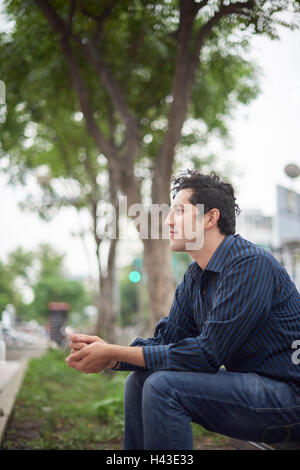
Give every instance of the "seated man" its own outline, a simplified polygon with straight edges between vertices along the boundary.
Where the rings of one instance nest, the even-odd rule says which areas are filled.
[[[71,354],[66,360],[68,365],[84,372],[99,372],[107,367],[117,370],[132,370],[126,381],[124,396],[125,422],[124,449],[193,449],[192,421],[211,431],[239,439],[270,443],[300,439],[300,366],[295,345],[300,338],[300,295],[286,271],[270,252],[264,250],[235,233],[235,217],[238,211],[232,186],[221,181],[215,174],[205,175],[192,171],[173,180],[174,197],[170,212],[165,222],[170,229],[170,246],[173,251],[188,251],[194,260],[177,287],[169,315],[158,322],[153,337],[146,339],[138,338],[128,347],[109,344],[97,337],[82,335],[71,335]],[[183,226],[185,235],[191,229],[204,233],[201,242],[196,249],[190,249],[190,240],[178,235]],[[199,217],[198,204],[204,205],[203,215]]]

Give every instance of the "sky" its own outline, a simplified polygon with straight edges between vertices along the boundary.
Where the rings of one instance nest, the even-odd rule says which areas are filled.
[[[249,105],[239,107],[234,114],[234,118],[229,125],[232,138],[231,148],[227,149],[217,142],[213,145],[219,156],[215,170],[233,169],[232,182],[236,191],[237,201],[241,209],[259,209],[266,215],[274,215],[276,210],[275,188],[277,183],[300,192],[300,178],[292,181],[284,174],[284,166],[290,163],[300,164],[300,31],[291,31],[280,29],[280,42],[261,37],[253,37],[251,56],[260,65],[263,75],[260,80],[261,94]],[[88,227],[88,217],[84,216],[79,220],[77,212],[73,209],[65,209],[50,223],[43,222],[35,215],[22,212],[18,207],[18,203],[22,201],[26,192],[23,188],[6,186],[6,179],[0,169],[0,259],[4,261],[9,252],[20,246],[26,249],[31,249],[41,242],[47,242],[66,254],[66,267],[72,275],[83,276],[96,275],[97,271],[94,253],[94,246],[91,235],[87,241],[88,257],[81,240],[71,235],[82,227]],[[135,238],[120,245],[118,258],[125,264],[130,261],[130,251],[138,253],[141,245]],[[7,29],[8,25],[5,19],[0,14],[0,31]]]

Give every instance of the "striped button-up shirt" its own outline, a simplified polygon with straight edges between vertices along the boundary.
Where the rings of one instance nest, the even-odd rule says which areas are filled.
[[[236,234],[226,236],[213,254],[203,271],[195,261],[190,264],[183,278],[176,288],[174,299],[169,314],[158,322],[153,337],[146,339],[138,338],[129,346],[142,346],[144,355],[146,369],[208,372],[216,373],[222,365],[229,371],[242,372],[254,372],[273,379],[290,383],[296,391],[300,394],[300,367],[292,357],[295,352],[293,342],[298,339],[300,348],[300,295],[285,269],[272,254]],[[120,370],[135,370],[143,368],[128,363],[120,362]]]

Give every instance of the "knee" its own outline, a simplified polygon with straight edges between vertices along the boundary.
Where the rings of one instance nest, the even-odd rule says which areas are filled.
[[[172,388],[168,378],[168,371],[157,371],[150,376],[145,380],[143,395],[144,393],[144,399],[149,400],[155,399],[156,401],[160,397],[168,396],[169,397],[171,393]]]
[[[124,399],[127,399],[131,397],[136,397],[140,396],[143,390],[144,383],[147,378],[152,372],[153,371],[148,371],[144,370],[146,371],[134,371],[129,374],[126,379],[124,389]]]

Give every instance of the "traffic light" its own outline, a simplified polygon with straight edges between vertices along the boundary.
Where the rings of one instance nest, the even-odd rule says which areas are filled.
[[[141,275],[139,271],[134,270],[129,273],[129,280],[134,283],[138,283],[141,279]]]

